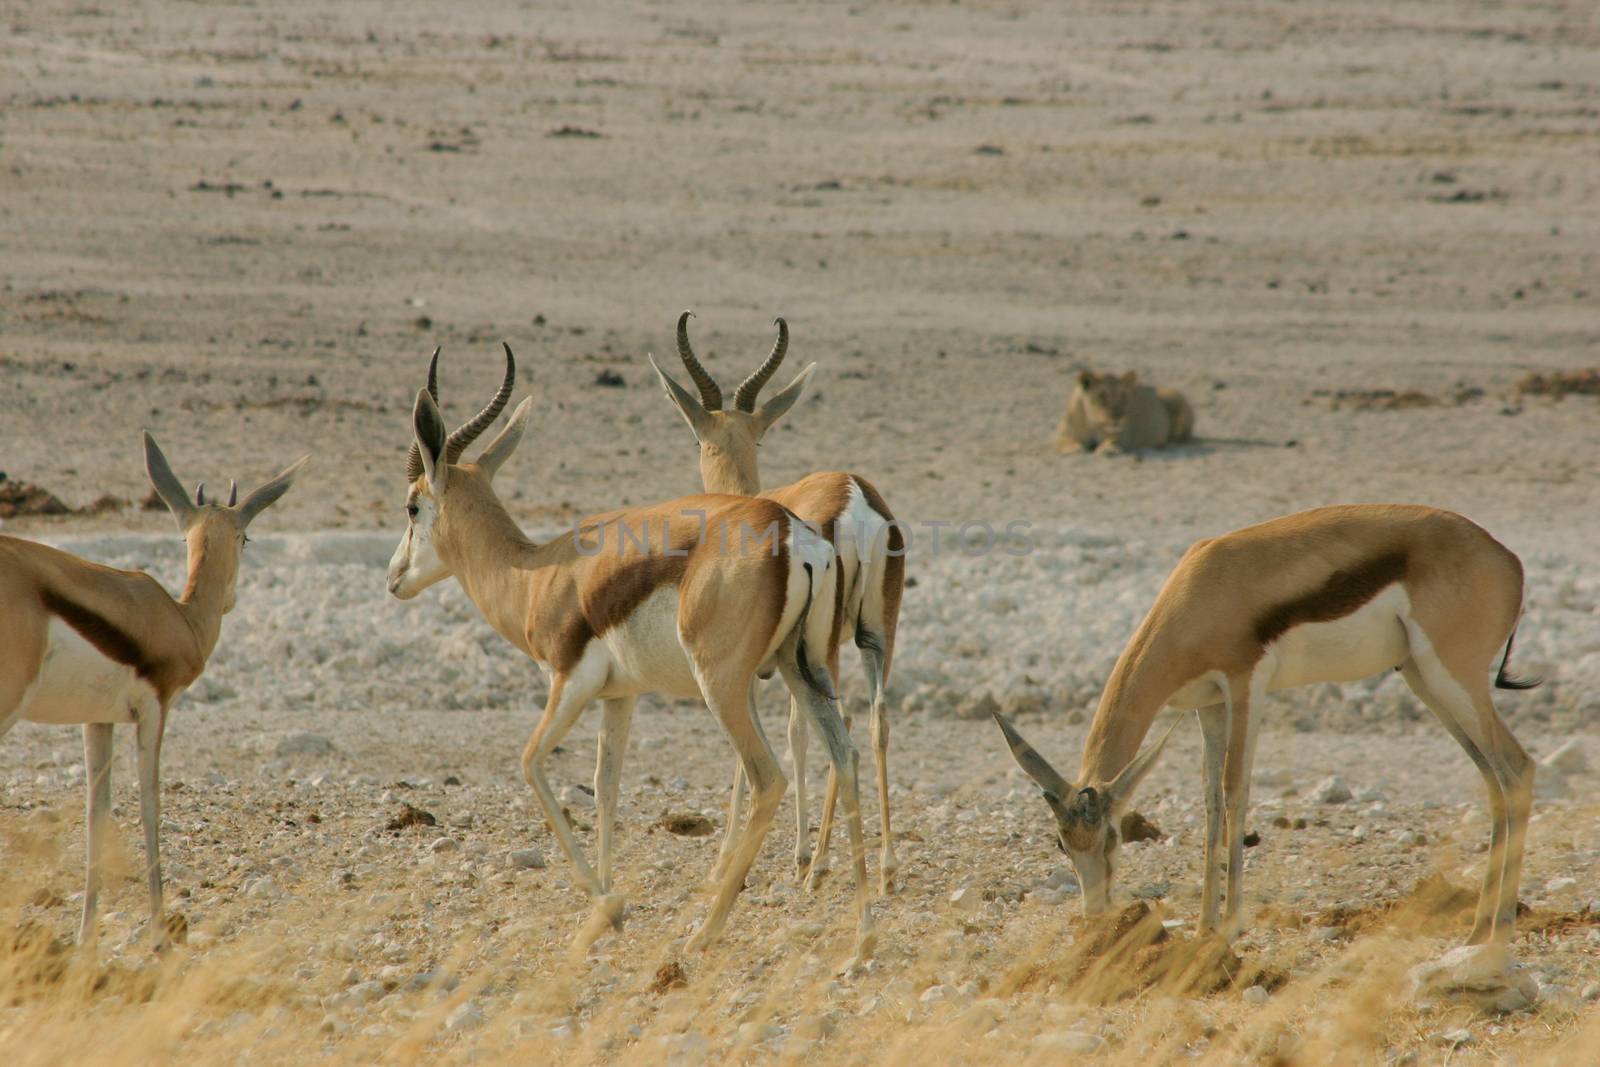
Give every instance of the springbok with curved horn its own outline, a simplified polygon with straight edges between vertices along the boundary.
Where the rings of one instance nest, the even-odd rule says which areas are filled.
[[[159,847],[159,762],[163,732],[174,700],[200,676],[219,639],[222,617],[234,607],[237,570],[250,522],[285,493],[310,457],[306,456],[238,502],[236,485],[231,487],[227,505],[207,502],[202,483],[192,504],[151,434],[143,435],[147,470],[153,487],[175,517],[187,543],[188,577],[182,596],[175,601],[155,579],[144,573],[110,568],[35,542],[0,535],[0,603],[7,605],[0,619],[0,738],[19,720],[83,727],[87,776],[87,872],[79,942],[92,944],[110,814],[112,741],[115,724],[132,724],[136,731],[141,810],[151,908],[149,928],[158,948],[166,943]]]
[[[493,422],[512,392],[515,362],[508,345],[501,389],[477,417],[448,437],[432,392],[419,389],[413,414],[415,468],[408,463],[407,528],[388,569],[390,593],[405,600],[453,574],[494,630],[536,662],[551,679],[547,705],[521,759],[524,774],[594,908],[576,943],[580,950],[622,919],[623,903],[612,882],[612,835],[623,757],[636,698],[647,691],[703,699],[726,731],[754,793],[754,807],[691,947],[703,947],[717,936],[770,827],[787,782],[753,715],[749,695],[756,674],[776,669],[823,737],[841,777],[856,876],[859,959],[873,946],[853,749],[836,706],[830,676],[810,651],[826,647],[833,624],[833,550],[775,502],[709,494],[594,516],[577,523],[572,534],[539,544],[527,538],[505,511],[491,481],[523,437],[532,402],[526,398],[475,462],[461,462],[462,452]],[[598,871],[590,867],[548,782],[546,760],[592,700],[603,703],[596,769]]]
[[[763,436],[799,399],[816,364],[807,365],[792,382],[757,408],[758,394],[785,358],[790,337],[785,319],[775,319],[779,335],[767,359],[737,387],[732,409],[724,409],[721,389],[693,353],[686,327],[692,311],[683,311],[677,323],[678,354],[700,394],[697,399],[649,359],[667,393],[691,427],[699,445],[701,477],[706,492],[759,496],[779,502],[813,527],[835,546],[840,563],[834,596],[841,609],[826,653],[830,673],[837,679],[841,637],[848,631],[858,648],[867,678],[881,818],[880,890],[891,893],[898,862],[893,848],[887,766],[889,727],[885,705],[904,579],[904,537],[881,494],[864,477],[846,472],[816,472],[795,483],[761,492],[756,451]],[[838,786],[837,776],[830,771],[815,857],[810,854],[805,781],[806,727],[797,705],[791,704],[789,738],[796,782],[797,818],[796,863],[811,888],[825,868]],[[744,792],[736,771],[728,827],[736,823]]]
[[[1522,602],[1523,572],[1519,559],[1476,524],[1453,512],[1410,505],[1346,505],[1299,512],[1197,543],[1184,554],[1114,667],[1091,723],[1075,784],[1058,773],[997,714],[1012,754],[1042,792],[1056,819],[1059,844],[1078,872],[1086,916],[1108,908],[1120,816],[1165,743],[1166,736],[1140,755],[1139,747],[1162,707],[1197,708],[1204,744],[1207,819],[1200,928],[1218,930],[1224,822],[1228,841],[1226,908],[1219,916],[1231,934],[1239,928],[1244,827],[1259,719],[1266,692],[1321,682],[1345,682],[1395,668],[1477,766],[1486,784],[1492,825],[1490,855],[1469,944],[1511,940],[1525,836],[1531,807],[1534,764],[1498,717],[1489,684],[1496,656],[1505,650],[1492,685],[1505,690],[1532,687],[1505,674]]]

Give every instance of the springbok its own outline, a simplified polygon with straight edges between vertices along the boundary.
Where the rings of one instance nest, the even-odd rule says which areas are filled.
[[[700,394],[697,399],[649,359],[669,397],[683,415],[698,442],[703,488],[708,492],[764,497],[778,502],[812,526],[835,547],[840,563],[834,598],[841,607],[825,653],[831,677],[838,678],[841,637],[847,629],[858,647],[867,679],[881,816],[880,891],[890,894],[898,867],[891,828],[887,759],[889,725],[884,709],[904,580],[904,537],[882,496],[866,478],[845,472],[817,472],[789,485],[761,492],[757,453],[762,437],[799,399],[816,364],[808,364],[790,384],[757,408],[757,395],[785,358],[789,337],[785,319],[775,319],[779,335],[767,359],[737,387],[732,409],[724,409],[722,390],[693,353],[686,327],[692,311],[683,311],[677,323],[678,354]],[[789,738],[796,788],[797,827],[795,861],[811,889],[826,866],[838,785],[836,773],[829,774],[815,858],[810,854],[805,775],[807,734],[800,707],[791,701]],[[728,825],[735,825],[744,792],[737,768]]]
[[[749,703],[753,678],[776,668],[823,738],[834,766],[841,773],[856,879],[859,959],[873,945],[853,748],[838,712],[830,676],[808,651],[826,647],[833,618],[833,550],[778,504],[764,500],[707,494],[593,516],[576,523],[572,533],[539,544],[526,537],[501,505],[491,481],[524,436],[532,400],[526,398],[474,463],[461,462],[462,453],[495,419],[513,391],[514,359],[508,345],[502,387],[476,417],[448,436],[432,389],[419,389],[413,413],[414,440],[408,461],[407,528],[389,566],[389,591],[406,600],[452,574],[494,629],[543,668],[550,682],[547,706],[522,755],[522,769],[594,910],[574,943],[580,952],[623,917],[623,899],[612,887],[612,836],[623,757],[636,698],[646,692],[702,698],[725,730],[753,789],[754,805],[704,921],[688,944],[702,948],[717,937],[765,837],[787,783]],[[547,758],[595,698],[603,703],[594,785],[597,804],[598,872],[587,863],[546,777]]]
[[[1522,604],[1523,572],[1519,558],[1466,517],[1434,508],[1404,505],[1346,505],[1307,510],[1198,542],[1186,551],[1113,668],[1088,731],[1076,784],[1062,777],[997,714],[1012,755],[1043,792],[1056,820],[1059,843],[1078,873],[1086,916],[1108,908],[1120,817],[1172,731],[1141,754],[1139,748],[1161,708],[1197,709],[1204,742],[1206,825],[1201,931],[1218,931],[1222,834],[1225,817],[1228,842],[1225,930],[1238,931],[1244,824],[1261,709],[1266,692],[1321,682],[1346,682],[1394,668],[1464,750],[1485,779],[1492,822],[1490,855],[1469,943],[1510,942],[1516,912],[1522,855],[1532,799],[1534,764],[1496,713],[1489,680],[1497,653],[1505,649],[1492,685],[1507,690],[1538,685],[1509,678],[1506,669]]]
[[[152,435],[143,436],[147,471],[153,486],[172,513],[187,542],[188,582],[176,601],[147,573],[110,568],[36,542],[0,535],[0,600],[5,606],[0,644],[0,738],[19,720],[62,725],[83,724],[87,780],[87,870],[79,943],[92,944],[110,814],[110,776],[114,725],[134,724],[151,911],[149,928],[158,948],[167,944],[159,850],[159,760],[164,729],[173,701],[200,676],[219,639],[223,616],[233,608],[238,567],[250,522],[286,492],[310,457],[306,456],[238,502],[235,484],[225,505],[206,501],[202,483],[192,504]]]

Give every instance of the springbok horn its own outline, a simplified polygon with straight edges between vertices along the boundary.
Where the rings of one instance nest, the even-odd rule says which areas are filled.
[[[407,459],[407,483],[415,482],[424,472],[419,448],[413,436]],[[436,346],[431,357],[427,380],[427,387],[436,404],[438,401],[437,368],[441,348]]]
[[[204,483],[202,480],[197,486],[195,497],[195,502],[197,506],[202,506],[205,504],[204,491]]]
[[[735,396],[735,405],[737,409],[748,412],[753,412],[758,393],[777,369],[785,357],[788,343],[788,328],[785,320],[780,316],[775,321],[778,331],[778,337],[771,352],[765,362],[738,387]]]
[[[458,461],[463,451],[493,423],[508,401],[513,391],[515,372],[514,357],[508,344],[503,343],[506,360],[506,369],[501,387],[479,414],[450,435],[446,442],[444,457],[446,462],[453,463]]]
[[[230,479],[230,490],[228,500],[228,507],[234,507],[237,503],[237,484],[235,480]]]
[[[703,406],[708,411],[718,411],[722,409],[723,399],[720,388],[696,357],[689,342],[687,327],[687,321],[694,313],[686,309],[680,316],[677,327],[677,341],[679,355],[690,376],[700,391]]]

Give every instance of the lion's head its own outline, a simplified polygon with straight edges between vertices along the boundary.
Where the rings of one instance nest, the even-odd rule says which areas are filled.
[[[1131,370],[1121,375],[1107,374],[1097,374],[1091,371],[1084,371],[1079,374],[1078,380],[1090,417],[1096,425],[1115,426],[1120,424],[1126,416],[1137,385],[1137,373]]]

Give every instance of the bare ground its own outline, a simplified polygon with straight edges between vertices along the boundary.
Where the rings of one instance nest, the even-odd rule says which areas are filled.
[[[1486,525],[1530,564],[1526,648],[1557,698],[1506,705],[1536,755],[1574,733],[1595,744],[1599,412],[1594,398],[1518,396],[1521,377],[1595,365],[1600,244],[1600,36],[1588,4],[897,5],[312,5],[9,4],[0,55],[0,468],[84,507],[103,494],[143,498],[137,430],[152,428],[187,479],[256,481],[308,450],[315,470],[264,522],[281,531],[398,529],[407,408],[432,345],[443,344],[446,411],[463,418],[492,388],[502,338],[514,345],[540,417],[505,484],[528,526],[696,489],[692,441],[649,377],[644,352],[670,353],[675,313],[694,306],[697,348],[725,380],[755,365],[781,312],[794,328],[792,363],[821,362],[812,393],[762,450],[769,484],[832,466],[866,473],[910,521],[1030,521],[1057,567],[914,557],[894,754],[905,887],[877,908],[884,943],[871,970],[844,977],[849,889],[837,873],[814,899],[791,889],[787,804],[722,946],[704,957],[680,952],[717,839],[649,829],[665,813],[720,817],[727,753],[702,711],[651,704],[641,712],[622,810],[621,883],[634,908],[626,929],[579,963],[565,953],[584,910],[516,772],[539,685],[502,672],[476,709],[414,664],[432,626],[472,627],[456,600],[386,608],[380,627],[415,627],[396,664],[322,659],[348,591],[292,578],[294,553],[251,558],[211,692],[170,735],[165,844],[191,943],[161,966],[128,940],[145,905],[131,872],[106,923],[107,962],[41,981],[36,946],[0,954],[0,1047],[20,1063],[246,1059],[664,1061],[782,1057],[833,1062],[1059,1060],[1095,1048],[1127,1062],[1567,1061],[1594,1045],[1596,796],[1585,775],[1536,810],[1519,955],[1547,990],[1536,1011],[1496,1019],[1414,1011],[1397,993],[1404,968],[1460,939],[1460,921],[1379,914],[1431,872],[1474,887],[1485,823],[1472,767],[1430,723],[1362,720],[1360,731],[1272,729],[1258,762],[1285,772],[1260,786],[1246,886],[1255,924],[1236,951],[1270,999],[1155,989],[1096,1005],[1070,966],[1085,943],[1072,894],[1039,891],[1062,860],[988,725],[949,718],[977,691],[1045,693],[1028,734],[1071,763],[1085,694],[1185,542],[1295,508],[1345,500],[1408,500],[1454,507]],[[49,937],[71,932],[83,842],[74,735],[20,727],[4,740],[0,901]],[[1189,393],[1202,440],[1146,458],[1057,457],[1049,443],[1076,368],[1130,369]],[[1198,741],[1183,730],[1139,805],[1170,836],[1129,849],[1121,879],[1190,926],[1198,908]],[[116,511],[6,524],[23,537],[169,531],[165,514]],[[1325,808],[1307,796],[1334,769],[1378,799]],[[1429,406],[1331,403],[1349,390],[1417,391]],[[298,729],[328,737],[332,753],[278,758],[277,740]],[[582,731],[557,766],[563,783],[586,780],[593,747]],[[384,831],[404,800],[436,814],[443,830]],[[327,598],[317,612],[249,616],[257,600]],[[550,866],[513,872],[506,853],[540,843]],[[119,788],[123,837],[136,850],[131,794]],[[462,662],[510,667],[461,643]]]

